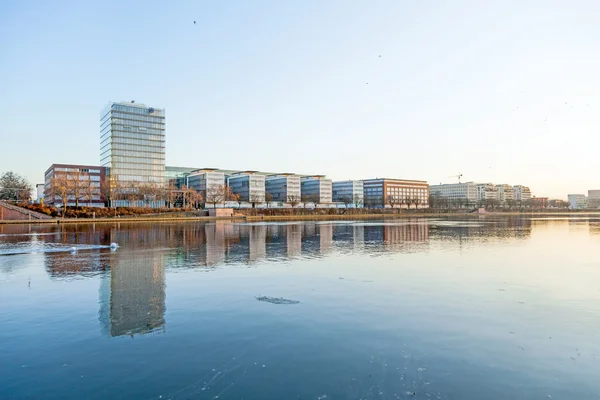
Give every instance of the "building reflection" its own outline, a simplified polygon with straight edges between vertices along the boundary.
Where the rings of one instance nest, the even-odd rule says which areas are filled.
[[[127,335],[132,337],[137,334],[144,334],[162,332],[165,328],[166,295],[165,290],[165,251],[157,250],[158,251],[136,252],[115,251],[110,254],[110,272],[102,277],[99,290],[100,302],[99,316],[104,332],[113,337]]]

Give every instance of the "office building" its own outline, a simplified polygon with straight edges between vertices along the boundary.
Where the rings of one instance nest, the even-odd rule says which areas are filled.
[[[354,180],[350,180],[346,181],[338,181],[332,183],[332,201],[342,203],[347,206],[358,207],[362,207],[364,203],[364,190],[362,181]]]
[[[588,190],[588,207],[591,208],[596,209],[600,208],[600,190]]]
[[[117,185],[122,188],[133,187],[143,184],[165,185],[165,110],[151,107],[133,102],[121,102],[119,103],[110,103],[102,112],[100,124],[100,153],[101,165],[107,169],[111,185]]]
[[[582,194],[569,194],[568,197],[569,208],[574,209],[584,209],[588,208],[588,198],[586,195]]]
[[[525,202],[530,200],[532,196],[530,188],[526,186],[520,185],[514,185],[513,188],[514,196],[514,200],[518,202]]]
[[[301,180],[300,176],[292,174],[278,174],[280,175],[267,176],[265,183],[266,185],[266,190],[272,197],[272,201],[284,203],[298,203],[301,199]]]
[[[105,167],[84,165],[58,164],[53,164],[45,171],[44,196],[44,204],[58,207],[62,207],[65,202],[70,206],[79,206],[100,207],[104,207],[104,198],[102,194],[102,187],[106,178],[106,172]]]
[[[378,178],[363,181],[364,195],[364,202],[366,207],[386,207],[419,208],[429,208],[429,186],[426,181]]]
[[[328,204],[332,203],[332,181],[320,175],[316,176],[306,177],[301,179],[301,188],[302,200],[304,203],[323,204]]]
[[[499,201],[498,187],[496,185],[489,183],[482,184],[477,184],[477,202],[494,201]]]
[[[192,172],[201,169],[199,168],[180,167],[170,166],[166,166],[165,169],[166,182],[167,186],[172,186],[176,188],[181,188],[183,185],[188,186],[188,179],[187,179]]]
[[[500,185],[496,185],[497,189],[498,197],[498,201],[502,204],[506,204],[511,202],[515,200],[513,186],[506,184],[498,184]]]
[[[462,200],[466,203],[476,204],[477,198],[477,184],[473,182],[466,182],[462,183],[458,183],[434,185],[430,185],[430,192],[432,196],[446,198],[452,200]]]
[[[204,168],[192,172],[187,176],[188,186],[203,194],[204,198],[208,202],[211,194],[217,192],[222,191],[222,189],[225,184],[225,174],[217,169],[209,168]],[[226,201],[223,198],[220,202]]]
[[[232,193],[239,196],[240,201],[251,203],[254,205],[265,203],[265,175],[259,174],[253,171],[246,171],[227,177],[227,184],[231,189]]]
[[[36,184],[36,203],[40,204],[39,203],[43,202],[45,188],[45,184]]]

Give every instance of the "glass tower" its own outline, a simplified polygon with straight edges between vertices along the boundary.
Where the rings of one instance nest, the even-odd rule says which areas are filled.
[[[101,165],[107,168],[107,174],[110,178],[111,184],[118,184],[124,187],[147,183],[161,185],[165,184],[165,110],[151,107],[133,102],[121,102],[117,103],[111,103],[102,111],[100,126],[100,153]]]

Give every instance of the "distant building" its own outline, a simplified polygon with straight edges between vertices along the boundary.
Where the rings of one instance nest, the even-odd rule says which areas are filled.
[[[364,202],[366,207],[388,207],[393,200],[394,206],[409,208],[414,204],[414,208],[429,208],[429,186],[426,181],[380,178],[363,180],[364,196]]]
[[[67,206],[75,206],[104,207],[104,199],[102,195],[102,186],[106,178],[106,168],[99,166],[60,164],[53,164],[45,171],[44,198],[44,204],[53,206],[62,207],[65,199],[60,196],[67,195]],[[64,194],[59,188],[66,188]]]
[[[511,202],[515,199],[513,186],[506,184],[498,184],[500,185],[496,185],[497,189],[498,197],[499,202],[502,204],[508,204],[506,203]]]
[[[591,208],[595,209],[600,208],[600,190],[588,190],[588,207]]]
[[[151,107],[133,102],[112,102],[102,111],[100,125],[100,151],[101,165],[106,168],[112,184],[118,183],[122,187],[133,187],[139,184],[152,184],[161,185],[165,184],[165,110]]]
[[[514,200],[518,202],[524,202],[530,200],[532,196],[531,195],[531,191],[529,187],[520,185],[515,185],[514,187],[513,185],[514,196]]]
[[[354,180],[349,180],[347,181],[338,181],[332,183],[332,201],[342,203],[356,207],[362,207],[364,204],[364,189],[362,181]]]
[[[171,185],[177,188],[180,188],[184,185],[188,186],[188,181],[187,179],[192,172],[201,169],[199,168],[178,167],[172,166],[166,166],[165,168],[166,182],[167,186]]]
[[[582,194],[569,194],[568,197],[569,208],[574,209],[584,209],[588,208],[588,199],[586,195]]]
[[[548,197],[533,197],[532,200],[532,206],[536,208],[547,208],[548,206]]]
[[[45,188],[45,184],[36,184],[36,203],[40,203],[43,201]]]
[[[465,182],[463,183],[443,184],[430,186],[430,192],[432,196],[447,198],[451,200],[462,200],[471,204],[475,204],[477,200],[477,184],[473,182]]]
[[[231,189],[232,193],[238,195],[240,200],[246,202],[254,204],[261,204],[265,202],[265,175],[259,174],[252,171],[247,171],[227,177],[227,184]]]
[[[203,194],[206,200],[207,191],[210,192],[222,188],[225,183],[225,174],[216,169],[208,168],[192,171],[187,177],[188,186]]]
[[[272,201],[287,203],[291,201],[297,204],[301,199],[301,180],[300,176],[292,174],[280,174],[278,175],[268,176],[266,179],[266,190],[272,197]]]
[[[332,181],[322,176],[314,176],[310,177],[301,178],[301,189],[302,201],[306,203],[308,202],[318,204],[328,204],[332,203]]]
[[[494,201],[500,201],[500,199],[497,186],[493,184],[489,183],[485,183],[481,184],[477,184],[477,202]]]

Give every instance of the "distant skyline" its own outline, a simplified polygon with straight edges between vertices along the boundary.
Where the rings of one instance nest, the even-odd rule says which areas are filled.
[[[44,171],[53,163],[99,164],[99,113],[111,101],[135,101],[166,110],[166,164],[170,166],[209,167],[323,174],[335,180],[383,177],[425,180],[432,184],[456,182],[451,176],[463,173],[461,180],[528,185],[534,195],[564,198],[570,193],[587,193],[587,189],[600,189],[600,120],[600,58],[598,54],[600,3],[592,1],[453,2],[380,0],[375,2],[317,1],[290,2],[258,1],[203,2],[183,1],[173,4],[151,0],[142,2],[14,1],[0,2],[0,69],[1,173],[10,170],[26,176],[32,184],[42,183]]]

